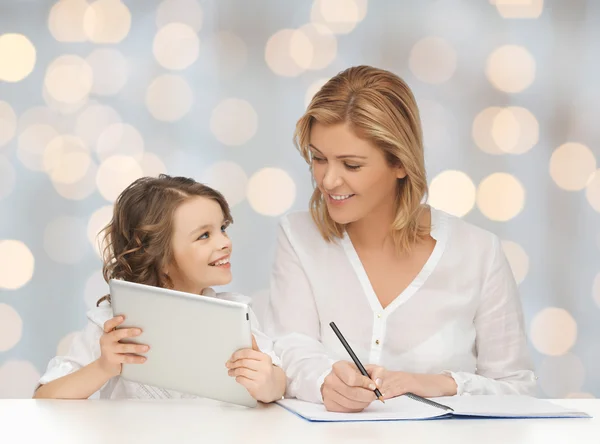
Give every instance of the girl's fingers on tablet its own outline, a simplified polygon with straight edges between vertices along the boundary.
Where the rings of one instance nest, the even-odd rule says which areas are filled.
[[[110,333],[109,333],[114,341],[119,341],[126,338],[130,337],[134,337],[140,335],[142,331],[140,329],[136,328],[129,328],[125,329],[122,329],[116,330]]]
[[[124,316],[115,316],[104,323],[104,332],[107,333],[113,330],[114,329],[124,321]]]
[[[134,364],[140,364],[145,363],[146,359],[145,357],[132,354],[119,354],[120,360],[121,363]]]
[[[136,354],[148,352],[149,348],[147,345],[141,344],[124,344],[118,343],[115,347],[115,352],[123,354],[132,353]]]

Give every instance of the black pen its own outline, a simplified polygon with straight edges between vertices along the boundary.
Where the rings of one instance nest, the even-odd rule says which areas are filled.
[[[370,377],[366,370],[350,346],[347,342],[342,334],[334,322],[330,322],[330,326],[333,330],[336,335],[339,339],[361,373],[363,375],[369,378]],[[378,399],[384,404],[383,396],[380,392],[378,388],[375,388],[374,392]]]

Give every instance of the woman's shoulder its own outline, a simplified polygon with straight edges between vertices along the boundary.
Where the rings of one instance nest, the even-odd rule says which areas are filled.
[[[491,252],[499,241],[498,237],[490,231],[456,216],[450,214],[443,211],[432,208],[432,223],[436,229],[435,225],[438,225],[437,229],[446,231],[450,245],[454,245],[459,247],[463,250],[473,247],[480,252],[482,251]]]
[[[313,220],[309,211],[291,211],[282,216],[280,220],[280,225],[285,229],[295,231],[301,231],[309,229],[316,230],[316,226]]]

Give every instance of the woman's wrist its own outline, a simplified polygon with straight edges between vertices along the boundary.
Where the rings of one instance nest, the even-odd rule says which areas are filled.
[[[428,375],[435,378],[435,383],[439,389],[440,396],[453,396],[457,394],[457,388],[458,388],[457,384],[452,376],[445,374],[438,374],[436,375]]]

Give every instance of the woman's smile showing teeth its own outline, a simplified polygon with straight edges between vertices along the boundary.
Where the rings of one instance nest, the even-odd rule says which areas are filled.
[[[343,203],[347,201],[352,197],[355,195],[353,194],[327,194],[330,202],[337,204]]]

